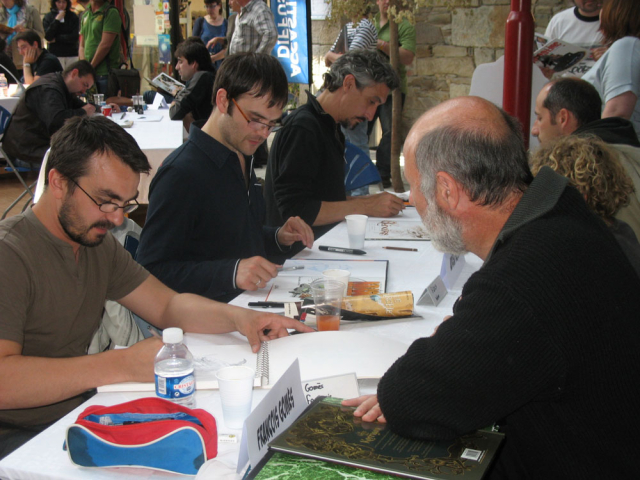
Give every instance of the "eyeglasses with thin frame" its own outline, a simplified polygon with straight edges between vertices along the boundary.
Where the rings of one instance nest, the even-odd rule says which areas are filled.
[[[277,124],[268,124],[255,120],[250,120],[235,100],[236,99],[231,99],[231,100],[237,108],[238,110],[251,128],[256,131],[259,131],[263,129],[266,129],[268,133],[273,131],[277,131],[282,126]]]
[[[75,184],[82,192],[98,206],[99,210],[105,213],[112,213],[118,210],[118,209],[122,209],[125,214],[133,212],[140,204],[135,199],[128,202],[126,205],[120,206],[112,202],[99,203],[86,191],[75,181],[69,178],[69,180]]]

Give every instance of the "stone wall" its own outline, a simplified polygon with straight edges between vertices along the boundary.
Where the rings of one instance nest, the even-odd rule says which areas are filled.
[[[476,66],[494,61],[504,53],[504,33],[506,20],[510,11],[510,0],[467,0],[464,8],[459,7],[452,11],[446,8],[442,0],[434,0],[435,7],[421,9],[416,17],[417,52],[413,63],[408,69],[408,93],[403,114],[403,128],[405,134],[415,120],[428,109],[450,98],[468,95],[472,76]],[[323,21],[312,21],[313,47],[313,76],[316,87],[322,84],[322,73],[326,70],[323,59],[338,34],[340,26]],[[532,0],[536,30],[543,33],[551,17],[556,13],[573,5],[572,0]]]

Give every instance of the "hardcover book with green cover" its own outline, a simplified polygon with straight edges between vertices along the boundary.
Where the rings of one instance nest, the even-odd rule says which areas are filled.
[[[486,431],[478,431],[451,441],[438,441],[432,442],[407,439],[391,432],[386,424],[365,421],[353,416],[354,407],[344,407],[340,405],[341,400],[328,397],[318,397],[296,421],[269,445],[272,450],[405,477],[427,479],[449,479],[456,476],[474,480],[481,479],[491,462],[503,438],[502,434]]]

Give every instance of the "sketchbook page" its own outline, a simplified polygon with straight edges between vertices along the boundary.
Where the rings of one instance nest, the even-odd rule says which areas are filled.
[[[311,281],[322,278],[322,272],[329,269],[341,269],[350,271],[350,278],[348,290],[350,296],[363,295],[372,295],[386,292],[386,285],[388,261],[383,260],[305,259],[291,259],[284,262],[283,269],[272,282],[271,287],[267,293],[265,301],[282,302],[292,302],[299,301],[312,297],[310,286]],[[295,267],[303,267],[295,270],[287,270]]]
[[[269,341],[269,382],[272,386],[280,378],[295,359],[299,360],[302,381],[355,372],[358,379],[380,378],[396,360],[408,350],[407,344],[381,337],[348,331],[328,331],[309,334],[300,334]]]
[[[194,358],[194,362],[196,382],[196,389],[206,390],[219,388],[215,375],[216,371],[223,367],[237,365],[245,365],[255,370],[257,354],[253,353],[248,343],[237,345],[218,345],[212,344],[206,345],[201,342],[196,346],[186,343]],[[98,387],[98,392],[155,392],[155,382],[124,382],[115,384]],[[253,385],[260,386],[260,381],[258,377]]]
[[[380,378],[395,361],[407,351],[408,344],[377,336],[347,331],[331,331],[292,335],[274,340],[268,342],[269,360],[269,386],[274,385],[286,371],[297,357],[299,361],[302,381],[354,372],[359,379]],[[200,339],[197,346],[193,346],[186,342],[193,355],[196,366],[196,390],[218,389],[215,373],[220,367],[232,365],[246,365],[255,369],[257,356],[252,352],[249,344],[233,345],[204,345]],[[97,392],[120,392],[124,391],[151,392],[155,391],[155,383],[126,382],[99,387]],[[253,386],[260,387],[260,378],[256,378]]]
[[[367,223],[365,235],[365,240],[403,240],[428,241],[430,238],[421,220],[395,218],[393,219],[384,219],[374,220],[370,219]]]

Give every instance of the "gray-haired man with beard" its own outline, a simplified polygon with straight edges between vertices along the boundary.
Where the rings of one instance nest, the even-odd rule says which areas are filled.
[[[265,199],[267,207],[267,225],[282,226],[289,217],[298,216],[314,228],[316,239],[349,214],[365,214],[370,216],[389,217],[397,214],[405,207],[399,197],[386,193],[367,196],[347,198],[344,187],[345,167],[345,139],[339,127],[354,128],[359,122],[372,119],[378,106],[385,102],[391,90],[399,85],[398,76],[389,64],[374,52],[367,50],[354,50],[339,57],[324,76],[323,91],[316,97],[309,95],[308,103],[298,108],[285,119],[283,128],[277,133],[271,147],[265,182]]]
[[[640,281],[607,226],[591,212],[578,192],[567,184],[567,180],[546,167],[532,180],[519,124],[492,104],[476,97],[464,97],[443,103],[423,115],[413,127],[405,143],[405,173],[410,184],[413,200],[437,248],[449,253],[473,252],[485,261],[481,269],[469,278],[450,316],[430,338],[417,339],[380,380],[377,394],[343,402],[349,405],[360,405],[355,414],[367,421],[386,421],[394,432],[410,437],[428,439],[451,439],[498,422],[507,435],[490,478],[535,479],[630,478],[637,476],[635,457],[640,416],[637,406],[640,325],[638,321]]]
[[[160,328],[174,326],[190,332],[213,333],[241,331],[256,350],[261,340],[287,335],[287,328],[312,331],[300,323],[277,315],[260,313],[219,303],[192,294],[178,294],[164,285],[135,262],[108,230],[122,223],[124,214],[135,208],[140,173],[149,171],[149,164],[133,138],[113,122],[103,117],[75,117],[67,122],[52,138],[44,193],[32,210],[0,222],[0,289],[4,292],[0,300],[0,458],[82,403],[88,391],[102,385],[127,381],[153,382],[153,360],[162,344],[158,338],[150,338],[128,348],[86,356],[88,344],[99,325],[105,300],[115,300]]]

